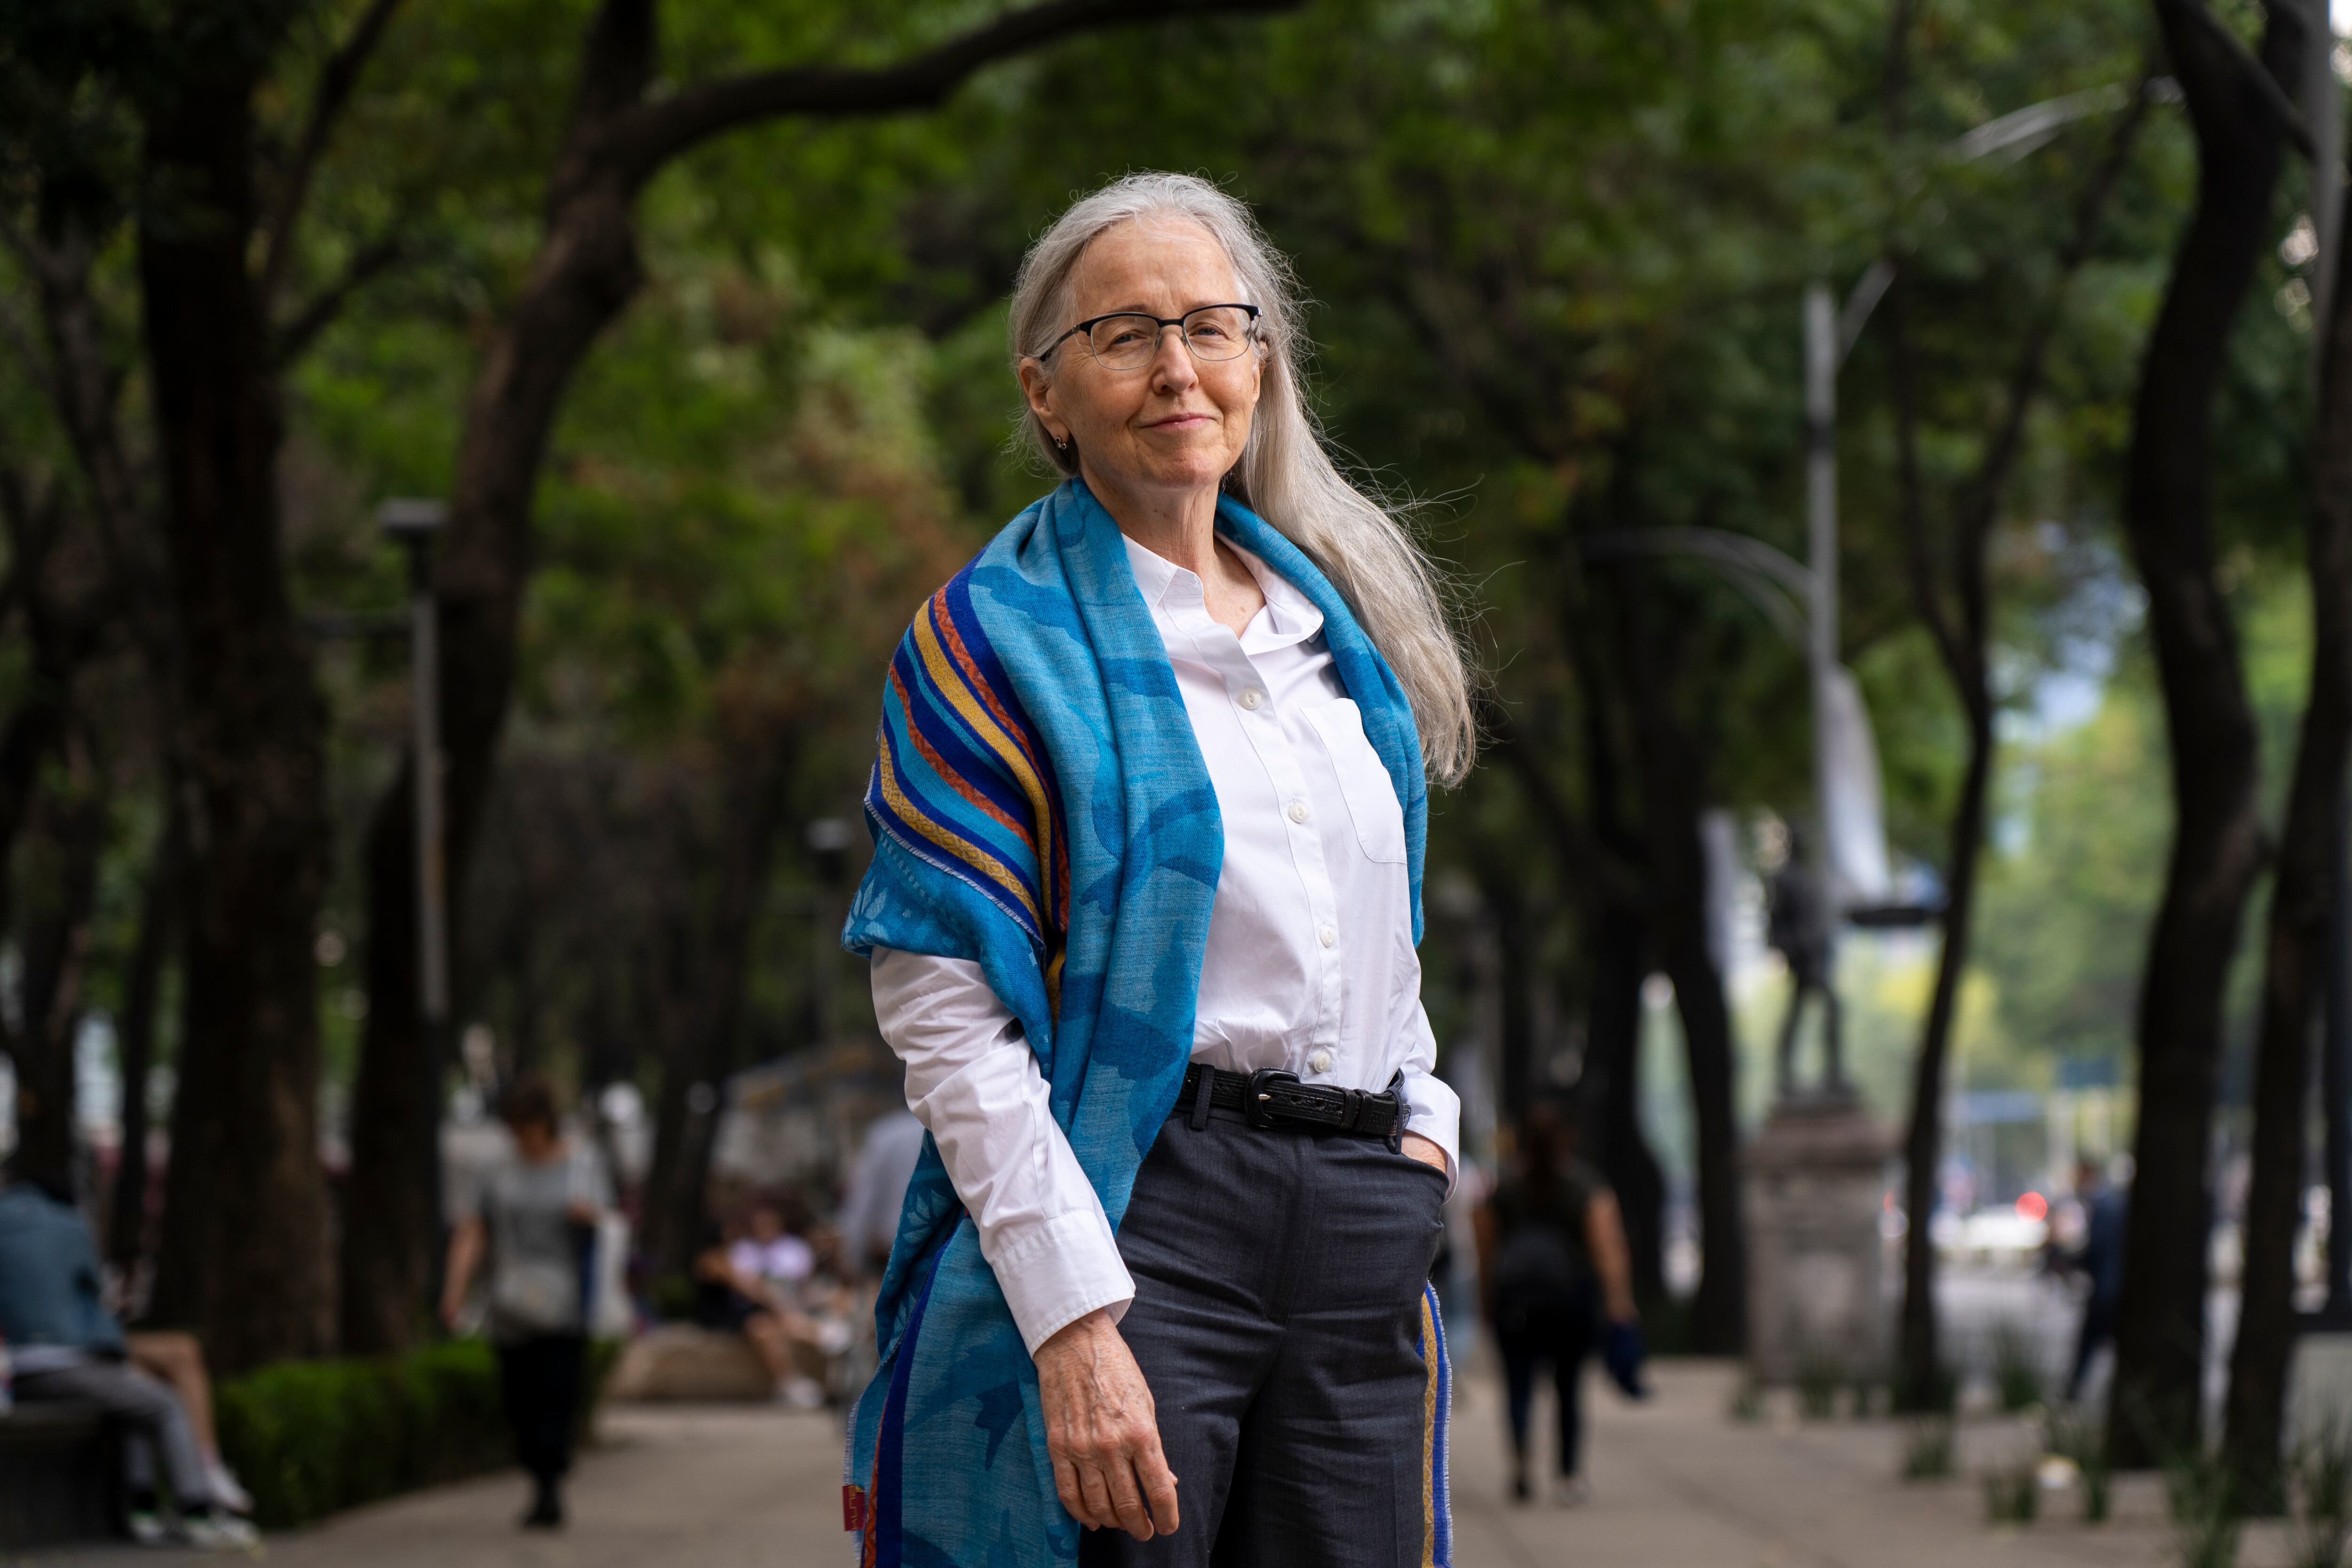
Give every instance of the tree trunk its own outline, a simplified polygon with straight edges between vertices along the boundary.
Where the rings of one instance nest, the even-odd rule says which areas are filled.
[[[1591,921],[1591,982],[1582,1084],[1586,1146],[1617,1197],[1623,1220],[1636,1298],[1645,1314],[1654,1314],[1667,1300],[1664,1271],[1664,1178],[1641,1126],[1640,1073],[1643,1023],[1642,989],[1651,969],[1646,922],[1637,910],[1603,900]]]
[[[1535,1077],[1532,989],[1535,981],[1529,910],[1517,868],[1497,863],[1489,846],[1482,845],[1476,866],[1477,879],[1492,925],[1496,943],[1498,1038],[1494,1044],[1499,1118],[1514,1126],[1543,1089]]]
[[[345,1188],[339,1321],[345,1354],[398,1354],[420,1342],[430,1323],[443,1229],[439,1136],[448,1043],[425,1037],[418,994],[415,766],[413,754],[375,808],[365,846],[367,915],[366,981],[370,1001],[352,1091],[351,1167]]]
[[[1707,868],[1700,825],[1707,805],[1706,759],[1677,713],[1673,678],[1680,649],[1650,615],[1643,568],[1630,564],[1618,570],[1615,613],[1656,903],[1653,919],[1662,966],[1673,983],[1685,1038],[1694,1112],[1703,1265],[1691,1318],[1691,1347],[1700,1354],[1737,1354],[1746,1347],[1747,1301],[1744,1225],[1739,1194],[1735,1054],[1723,985],[1707,942]]]
[[[2200,1443],[2200,1381],[2212,1196],[2209,1182],[2210,1112],[2217,1088],[2223,994],[2245,900],[2263,858],[2257,784],[2257,739],[2225,595],[2216,576],[2210,514],[2210,415],[2231,331],[2271,227],[2272,198],[2282,160],[2282,130],[2252,73],[2224,44],[2198,0],[2158,0],[2157,7],[2200,148],[2199,194],[2143,363],[2128,468],[2125,523],[2147,596],[2147,616],[2168,724],[2176,834],[2138,1002],[2139,1107],[2108,1450],[2119,1468],[2142,1468]],[[2273,10],[2262,61],[2276,83],[2294,83],[2301,24]]]
[[[2314,631],[2313,663],[2270,913],[2254,1091],[2252,1182],[2247,1202],[2242,1308],[2231,1360],[2224,1441],[2241,1505],[2272,1513],[2282,1505],[2281,1447],[2289,1368],[2296,1329],[2293,1252],[2303,1207],[2310,1048],[2330,979],[2331,907],[2341,868],[2347,744],[2352,744],[2352,285],[2339,244],[2330,320],[2322,326],[2319,417],[2311,447],[2315,473],[2305,545]]]
[[[715,1100],[697,1112],[695,1089],[704,1065],[691,1003],[698,972],[694,963],[698,930],[690,904],[656,931],[639,958],[640,985],[646,1036],[656,1042],[662,1078],[654,1110],[652,1151],[644,1194],[641,1246],[658,1279],[677,1271],[701,1243],[707,1215],[688,1211],[676,1195],[688,1186],[678,1174],[692,1141],[691,1122],[718,1112]],[[708,1084],[714,1095],[721,1086]]]
[[[165,826],[142,891],[137,932],[126,978],[123,1010],[119,1031],[121,1087],[121,1145],[108,1237],[110,1258],[126,1279],[134,1279],[145,1252],[149,1186],[149,1087],[153,1061],[156,1016],[163,974],[172,952],[175,915],[183,895],[179,877],[185,847],[175,791],[166,783]]]
[[[1926,1026],[1915,1066],[1906,1152],[1905,1205],[1907,1222],[1896,1399],[1902,1409],[1925,1412],[1939,1405],[1942,1363],[1935,1296],[1935,1259],[1931,1222],[1937,1204],[1949,1047],[1960,984],[1965,975],[1994,752],[1990,699],[1968,704],[1969,759],[1950,829],[1943,946]]]
[[[1909,284],[1899,274],[1885,303],[1898,437],[1898,476],[1915,602],[1961,705],[1969,731],[1969,760],[1950,829],[1943,947],[1915,1071],[1906,1139],[1905,1290],[1900,1327],[1897,1401],[1906,1409],[1927,1409],[1941,1402],[1941,1370],[1932,1227],[1942,1146],[1945,1087],[1953,1025],[1971,945],[1971,925],[1996,744],[1989,643],[1992,621],[1989,552],[2002,495],[2024,449],[2027,416],[2041,386],[2070,283],[2092,253],[2104,212],[2146,118],[2149,95],[2141,88],[2122,117],[2079,200],[2073,234],[2060,256],[2056,279],[2028,331],[2008,384],[2001,422],[1991,434],[1979,469],[1960,499],[1951,542],[1950,588],[1958,602],[1951,614],[1934,563],[1918,458],[1916,368],[1909,326]]]
[[[1691,1350],[1698,1354],[1734,1355],[1745,1351],[1747,1340],[1747,1289],[1744,1229],[1739,1187],[1735,1057],[1720,975],[1707,949],[1703,891],[1693,902],[1686,889],[1668,888],[1663,961],[1675,987],[1677,1010],[1685,1034],[1697,1146],[1697,1180],[1703,1267],[1691,1313]],[[1689,852],[1703,889],[1704,864],[1695,816],[1689,823]]]
[[[648,1195],[648,1211],[662,1205],[665,1218],[654,1240],[656,1274],[685,1272],[703,1222],[711,1159],[724,1104],[724,1084],[735,1068],[750,969],[751,941],[769,883],[785,800],[785,787],[799,756],[798,733],[788,723],[758,742],[739,737],[732,750],[748,760],[730,781],[718,858],[719,872],[696,973],[688,1084],[708,1084],[717,1096],[705,1112],[671,1118],[665,1131],[678,1140],[673,1158],[656,1166],[667,1180]]]
[[[635,186],[614,169],[590,178],[583,151],[614,107],[634,100],[650,78],[654,49],[650,5],[606,0],[584,50],[582,93],[551,190],[542,246],[513,308],[493,331],[468,400],[445,550],[435,571],[441,655],[440,708],[446,759],[446,867],[454,924],[485,810],[516,667],[521,605],[531,564],[531,515],[538,480],[564,390],[597,337],[624,310],[644,279],[631,216]],[[377,806],[367,859],[370,1004],[352,1106],[353,1129],[371,1128],[367,1154],[385,1173],[352,1187],[345,1215],[354,1251],[363,1236],[383,1259],[347,1283],[343,1321],[385,1349],[405,1342],[428,1307],[432,1252],[440,1220],[427,1195],[436,1190],[437,1150],[439,1047],[425,1039],[417,992],[413,850],[406,840],[415,758]]]
[[[68,718],[72,665],[59,663],[60,645],[47,631],[39,585],[40,560],[27,553],[28,531],[20,528],[11,530],[25,585],[32,666],[27,693],[0,732],[0,932],[12,928],[15,905],[16,847],[35,812],[42,768],[61,745]],[[72,1077],[70,1062],[55,1059],[27,1007],[15,1022],[0,1018],[0,1045],[5,1045],[15,1070],[20,1162],[50,1169],[63,1169],[70,1155]]]
[[[159,1313],[198,1327],[217,1373],[323,1349],[330,1303],[326,1192],[318,1155],[319,1044],[311,947],[329,852],[322,781],[325,715],[283,578],[275,465],[282,433],[268,324],[247,255],[256,219],[252,106],[275,30],[256,26],[192,26],[177,42],[180,69],[144,105],[147,187],[161,194],[140,210],[139,266],[173,592],[186,649],[182,691],[192,808],[184,911],[186,952],[185,1048],[194,1138],[175,1147],[174,1170],[200,1164],[202,1180],[173,1183]]]
[[[108,823],[106,791],[79,732],[68,743],[68,775],[55,790],[46,791],[37,816],[41,830],[26,856],[18,857],[18,877],[31,883],[31,897],[22,900],[17,938],[24,962],[20,993],[22,1015],[16,1036],[20,1118],[16,1157],[34,1171],[65,1172],[72,1165],[76,1113],[75,1038],[81,1016],[92,915]]]
[[[1591,943],[1592,981],[1588,1019],[1588,1074],[1597,1060],[1601,1075],[1587,1115],[1598,1117],[1593,1147],[1621,1204],[1636,1297],[1645,1311],[1664,1311],[1669,1298],[1664,1269],[1666,1191],[1664,1176],[1643,1130],[1640,1085],[1644,1017],[1642,991],[1654,966],[1654,942],[1646,902],[1652,896],[1644,849],[1625,824],[1621,742],[1608,705],[1610,689],[1583,573],[1571,556],[1560,602],[1565,612],[1561,632],[1574,677],[1583,689],[1584,757],[1592,830],[1583,874],[1570,876],[1589,892],[1586,915]],[[1617,878],[1612,869],[1619,865],[1643,873],[1638,881]]]
[[[1646,1306],[1664,1304],[1663,1243],[1664,1179],[1640,1124],[1639,1064],[1643,1021],[1641,990],[1651,970],[1649,926],[1641,899],[1647,889],[1641,847],[1625,829],[1618,807],[1617,746],[1602,712],[1585,600],[1572,577],[1561,592],[1561,608],[1579,682],[1587,691],[1585,758],[1590,800],[1590,829],[1576,817],[1500,704],[1487,705],[1481,724],[1490,734],[1488,755],[1519,779],[1528,805],[1551,837],[1562,884],[1578,890],[1591,970],[1585,1050],[1580,1086],[1580,1117],[1589,1156],[1609,1179],[1622,1212],[1637,1298]]]

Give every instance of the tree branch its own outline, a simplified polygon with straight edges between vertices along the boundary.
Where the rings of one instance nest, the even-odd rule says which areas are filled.
[[[268,242],[261,275],[260,294],[265,305],[275,300],[284,285],[292,257],[294,237],[315,171],[360,76],[403,0],[372,0],[349,36],[323,67],[303,136],[267,229]]]
[[[2056,277],[2023,345],[2008,385],[2002,420],[1990,444],[1961,514],[1954,546],[1973,664],[1971,687],[1981,696],[1984,689],[1983,649],[1990,626],[1983,563],[1986,540],[1998,515],[2000,497],[2021,456],[2030,408],[2041,387],[2070,286],[2094,249],[2108,200],[2118,184],[2152,100],[2152,71],[2145,73],[2076,205],[2074,230],[2059,258]]]
[[[1294,9],[1300,0],[1050,0],[1007,15],[908,59],[878,68],[789,68],[719,79],[615,115],[592,156],[619,166],[634,183],[643,183],[667,162],[712,136],[754,122],[789,115],[874,115],[932,107],[983,66],[1065,37],[1106,27],[1220,14],[1270,14]]]
[[[2264,110],[2275,120],[2282,133],[2308,160],[2320,156],[2306,121],[2281,84],[2238,35],[2200,0],[2167,0],[2170,7],[2190,19],[2232,73],[2244,80]],[[2269,5],[2265,9],[2299,28],[2305,26],[2303,17],[2290,7]],[[2328,48],[2331,40],[2305,40],[2305,47]],[[2147,97],[2144,88],[2135,111]]]
[[[605,123],[641,102],[653,78],[658,47],[658,20],[655,0],[603,0],[584,44],[580,88],[572,117],[574,126]]]
[[[1638,907],[1648,907],[1654,900],[1643,873],[1584,827],[1532,749],[1520,735],[1505,704],[1489,693],[1477,698],[1479,727],[1487,738],[1486,754],[1504,763],[1517,780],[1536,815],[1569,858],[1582,862],[1616,900]]]
[[[11,214],[0,210],[0,247],[13,255],[37,286],[45,281],[54,263],[49,250],[36,240],[32,232],[18,225]],[[42,379],[47,379],[41,357],[34,348],[28,322],[17,312],[15,297],[0,292],[0,335],[5,335],[25,361],[27,369]]]
[[[319,334],[338,317],[352,294],[410,254],[395,225],[394,231],[356,253],[339,278],[301,309],[277,334],[273,349],[275,363],[282,368],[302,356]]]
[[[1924,483],[1919,462],[1916,358],[1909,327],[1909,279],[1899,271],[1887,301],[1886,331],[1890,366],[1890,392],[1895,413],[1898,510],[1904,525],[1906,563],[1915,605],[1956,689],[1967,689],[1970,668],[1947,610],[1934,564]]]

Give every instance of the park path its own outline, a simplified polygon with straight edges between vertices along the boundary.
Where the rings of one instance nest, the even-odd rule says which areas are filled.
[[[1725,1366],[1684,1363],[1657,1368],[1657,1396],[1639,1407],[1596,1390],[1591,1411],[1591,1503],[1579,1510],[1512,1507],[1505,1501],[1496,1394],[1490,1384],[1470,1377],[1458,1417],[1455,1486],[1459,1568],[2154,1568],[2168,1560],[2156,1483],[2141,1477],[2118,1487],[2118,1521],[2095,1530],[2076,1523],[2072,1496],[2054,1495],[2039,1524],[2003,1532],[1986,1526],[1976,1471],[2029,1451],[2025,1427],[1973,1423],[1964,1435],[1962,1479],[1911,1487],[1894,1482],[1902,1436],[1887,1423],[1731,1422],[1725,1415],[1736,1375]],[[848,1561],[838,1510],[838,1447],[831,1418],[762,1408],[631,1406],[609,1411],[599,1447],[584,1457],[572,1489],[572,1526],[560,1536],[526,1535],[513,1527],[525,1498],[517,1477],[490,1478],[357,1510],[312,1530],[271,1538],[265,1551],[269,1568],[836,1568]],[[195,1568],[188,1553],[110,1550],[39,1556],[40,1568]],[[2242,1568],[2284,1568],[2285,1542],[2261,1531],[2250,1535]]]
[[[1460,1568],[2157,1568],[2169,1561],[2159,1486],[2154,1477],[2125,1478],[2116,1485],[2114,1520],[2097,1528],[2082,1526],[2073,1492],[2043,1493],[2042,1520],[2019,1530],[1989,1527],[1979,1472],[2020,1464],[2040,1447],[2022,1422],[1973,1421],[1962,1430],[1959,1475],[1940,1483],[1898,1483],[1905,1435],[1888,1421],[1800,1423],[1785,1404],[1757,1422],[1735,1422],[1727,1415],[1739,1378],[1728,1365],[1683,1363],[1654,1367],[1655,1394],[1646,1405],[1628,1405],[1595,1380],[1588,1386],[1587,1468],[1592,1500],[1578,1510],[1507,1504],[1498,1392],[1491,1384],[1467,1383],[1468,1408],[1458,1413],[1454,1510]],[[2250,1532],[2241,1568],[2269,1568],[2288,1562],[2283,1542]]]

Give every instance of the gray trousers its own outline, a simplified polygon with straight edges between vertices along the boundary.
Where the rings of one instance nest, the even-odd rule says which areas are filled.
[[[1423,1562],[1425,1525],[1423,1484],[1426,1368],[1420,1348],[1422,1291],[1440,1239],[1444,1174],[1375,1140],[1286,1128],[1255,1130],[1223,1110],[1196,1130],[1180,1105],[1140,1168],[1118,1240],[1138,1293],[1120,1327],[1153,1394],[1162,1447],[1179,1483],[1181,1523],[1177,1533],[1139,1543],[1116,1529],[1083,1532],[1079,1561],[1087,1568],[1409,1568]]]
[[[130,1427],[127,1460],[130,1481],[134,1489],[153,1489],[153,1455],[160,1451],[176,1505],[183,1509],[214,1504],[213,1488],[186,1415],[173,1389],[124,1363],[92,1361],[78,1366],[16,1374],[13,1385],[16,1396],[27,1402],[74,1402],[96,1406]]]

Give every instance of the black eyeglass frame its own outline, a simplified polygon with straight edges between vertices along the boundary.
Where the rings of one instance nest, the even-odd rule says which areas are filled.
[[[1041,360],[1053,354],[1073,336],[1087,335],[1089,354],[1101,363],[1100,356],[1095,353],[1090,337],[1091,329],[1104,321],[1125,317],[1150,320],[1163,332],[1168,326],[1180,328],[1180,338],[1196,360],[1201,359],[1182,331],[1183,323],[1195,314],[1216,310],[1241,310],[1246,313],[1250,326],[1254,329],[1262,315],[1261,307],[1235,301],[1213,304],[1194,308],[1175,318],[1159,318],[1142,310],[1122,310],[1108,312],[1080,321],[1059,337],[1036,357]],[[1145,368],[1150,362],[1147,359],[1143,363],[1125,369]],[[1202,363],[1231,363],[1227,361],[1208,360]],[[1105,365],[1107,369],[1118,370],[1123,367]]]

